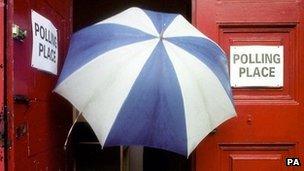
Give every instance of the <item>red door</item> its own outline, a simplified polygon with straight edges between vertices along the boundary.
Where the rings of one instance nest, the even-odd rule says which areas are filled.
[[[233,92],[238,116],[220,125],[214,134],[210,134],[199,146],[196,151],[196,170],[209,171],[270,171],[303,170],[304,138],[304,110],[303,106],[304,102],[304,68],[304,53],[303,49],[304,43],[304,2],[300,0],[235,0],[231,1],[225,0],[195,0],[193,6],[193,22],[199,29],[221,45],[228,55],[231,46],[246,45],[282,45],[284,49],[284,86],[280,88],[234,88]],[[285,161],[286,157],[299,157],[302,163],[302,167],[289,167],[285,166]]]
[[[0,170],[4,170],[4,118],[4,105],[5,107],[4,100],[4,52],[5,54],[4,47],[4,2],[1,0],[0,1],[0,111],[1,109],[0,116],[0,158]]]
[[[31,9],[37,12],[41,15],[49,19],[58,30],[58,36],[59,72],[63,62],[67,51],[71,30],[71,18],[72,2],[69,0],[15,0],[7,6],[13,10],[13,16],[8,15],[8,20],[12,19],[12,22],[17,25],[22,29],[28,31],[24,40],[10,39],[12,47],[7,47],[9,52],[7,57],[8,61],[7,81],[8,107],[8,151],[7,158],[8,164],[7,166],[8,170],[48,170],[52,171],[59,170],[65,170],[65,152],[63,149],[63,145],[71,120],[71,108],[68,102],[53,93],[52,92],[57,80],[58,76],[41,71],[31,67],[32,43]]]

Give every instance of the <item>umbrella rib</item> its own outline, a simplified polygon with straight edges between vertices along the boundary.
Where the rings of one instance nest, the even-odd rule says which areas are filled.
[[[81,110],[81,112],[85,111],[90,103],[91,103],[94,98],[98,96],[98,94],[101,94],[99,93],[95,93],[91,95],[88,99],[89,99],[85,104]],[[112,82],[107,82],[107,85],[105,86],[108,90],[109,92],[110,85],[112,85],[112,83],[117,81],[118,77],[115,78],[114,77]],[[139,53],[141,54],[145,52],[142,48],[138,49],[138,47],[134,52],[133,50],[133,54],[139,54]],[[96,91],[92,91],[94,92],[107,91],[107,90],[100,90],[100,88],[99,88],[102,83],[101,81],[96,87]],[[115,72],[121,71],[126,67],[122,67],[120,68]],[[149,58],[148,56],[145,62],[144,60],[143,67],[144,65],[147,61]],[[142,66],[138,73],[139,75],[142,69]],[[125,96],[123,102],[124,102],[127,97],[128,96]],[[135,79],[132,85],[131,83],[132,86],[136,80],[137,79]],[[127,58],[125,59],[130,61],[130,59]],[[105,137],[104,141],[105,143],[105,141],[107,137]],[[150,49],[152,49],[152,50],[156,47],[154,47]],[[137,58],[133,58],[134,60]],[[135,78],[137,78],[138,74],[137,76]],[[119,108],[118,112],[120,110]],[[151,41],[150,39],[149,41]],[[117,118],[117,115],[116,116]]]

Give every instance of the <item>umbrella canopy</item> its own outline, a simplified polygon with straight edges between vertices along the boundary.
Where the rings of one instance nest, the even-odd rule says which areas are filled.
[[[220,47],[190,24],[184,17],[178,14],[161,13],[135,8],[131,8],[110,18],[76,32],[72,37],[68,54],[55,91],[70,101],[82,114],[92,128],[102,146],[129,145],[140,145],[164,149],[188,156],[208,133],[224,121],[234,116],[235,112],[228,75],[226,56]]]

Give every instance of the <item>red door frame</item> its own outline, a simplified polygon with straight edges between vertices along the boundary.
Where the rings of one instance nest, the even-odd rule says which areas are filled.
[[[5,42],[4,49],[5,54],[4,59],[5,66],[4,81],[5,86],[4,93],[4,98],[6,110],[4,118],[6,118],[5,121],[5,139],[4,143],[5,153],[4,157],[5,159],[4,167],[0,169],[7,170],[14,170],[14,154],[11,150],[11,146],[15,143],[13,141],[9,141],[14,137],[14,126],[12,117],[14,117],[9,114],[13,114],[13,79],[14,72],[13,65],[13,38],[11,32],[12,34],[13,16],[13,0],[4,0],[5,9],[4,24],[4,38]]]
[[[4,21],[5,11],[5,4],[3,0],[0,0],[0,79],[0,107],[1,111],[0,116],[1,120],[0,118],[0,131],[2,137],[0,137],[1,141],[0,152],[0,170],[4,170],[4,128],[4,122],[3,117],[5,108],[3,107],[5,106],[4,101],[4,56],[5,52],[4,47],[4,25],[5,19]]]

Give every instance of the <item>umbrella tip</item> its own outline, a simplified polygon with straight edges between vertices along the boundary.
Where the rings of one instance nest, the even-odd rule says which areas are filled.
[[[159,35],[160,42],[161,41],[164,39],[163,34],[164,34],[164,30],[163,29]]]
[[[131,7],[127,10],[141,10],[141,8],[134,6],[132,7]]]

